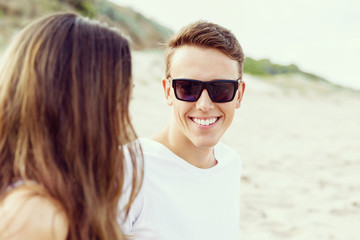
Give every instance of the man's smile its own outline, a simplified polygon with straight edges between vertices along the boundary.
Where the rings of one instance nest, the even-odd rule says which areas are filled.
[[[210,117],[204,118],[190,117],[191,120],[197,124],[203,126],[207,126],[212,125],[216,122],[217,122],[220,117]]]

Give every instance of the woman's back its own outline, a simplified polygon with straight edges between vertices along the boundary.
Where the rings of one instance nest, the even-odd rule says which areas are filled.
[[[19,33],[4,53],[0,74],[0,201],[4,201],[0,207],[9,206],[9,198],[19,203],[19,210],[14,215],[12,224],[17,221],[24,211],[29,213],[29,218],[35,222],[35,205],[42,202],[45,207],[40,217],[49,218],[53,213],[61,219],[67,219],[68,239],[122,239],[123,235],[117,221],[118,201],[122,194],[125,167],[124,156],[121,146],[133,140],[136,136],[129,118],[129,105],[131,86],[131,57],[128,41],[117,31],[99,23],[83,18],[71,13],[61,13],[45,17],[31,24]],[[135,158],[141,154],[137,146],[130,145],[134,174],[138,173]],[[132,194],[129,201],[135,197],[141,179],[134,175]],[[8,186],[20,181],[27,183],[22,187],[9,192]],[[28,187],[30,181],[35,182],[42,190],[40,196],[38,191]],[[0,239],[3,232],[0,228]],[[129,204],[124,210],[128,210]]]

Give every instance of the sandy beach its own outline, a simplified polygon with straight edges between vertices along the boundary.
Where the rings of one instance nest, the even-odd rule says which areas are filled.
[[[333,90],[329,87],[313,83],[295,76],[288,80],[281,77],[263,80],[247,74],[243,79],[247,84],[241,108],[237,111],[233,124],[221,140],[235,149],[243,160],[243,171],[241,191],[241,224],[241,240],[353,240],[360,239],[360,94],[345,90]],[[131,107],[132,119],[138,135],[142,137],[151,136],[165,127],[171,114],[171,108],[167,106],[162,92],[161,79],[165,73],[162,53],[155,52],[133,52],[134,89]]]

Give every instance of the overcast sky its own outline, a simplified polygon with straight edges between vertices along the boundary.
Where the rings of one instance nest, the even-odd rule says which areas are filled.
[[[317,74],[335,83],[351,86],[360,89],[360,0],[354,0],[219,0],[215,1],[191,0],[172,1],[168,0],[110,0],[122,6],[129,6],[146,16],[153,19],[175,31],[179,30],[182,26],[200,19],[207,20],[225,26],[234,32],[243,48],[246,55],[255,58],[270,58],[274,63],[286,64],[295,63],[303,70]]]

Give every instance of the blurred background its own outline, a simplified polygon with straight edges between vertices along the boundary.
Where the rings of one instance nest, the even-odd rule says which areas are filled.
[[[177,2],[162,0],[145,1],[139,0],[110,0],[116,3],[138,10],[153,19],[176,31],[190,22],[201,19],[205,19],[227,27],[234,32],[244,48],[246,55],[259,59],[267,58],[277,63],[285,64],[294,63],[302,69],[316,74],[336,83],[360,89],[360,74],[357,68],[359,61],[356,57],[360,55],[360,2],[356,0],[253,0],[250,1],[240,0],[205,1],[184,0]]]
[[[360,238],[360,76],[358,69],[360,50],[360,2],[353,0],[291,0],[263,0],[241,1],[230,0],[214,1],[172,1],[158,0],[150,1],[128,0],[0,0],[0,55],[14,35],[32,20],[53,12],[74,11],[90,18],[98,19],[119,28],[130,37],[132,46],[134,90],[131,105],[132,120],[139,137],[150,137],[166,126],[172,113],[163,96],[161,80],[164,75],[163,44],[184,25],[201,19],[211,21],[227,27],[236,35],[246,54],[246,59],[244,67],[246,88],[241,108],[237,112],[232,125],[222,140],[236,150],[242,158],[243,170],[241,193],[241,239],[246,240],[280,240],[284,239],[307,240],[347,240]]]

